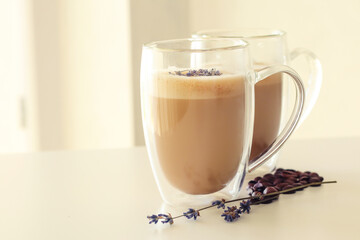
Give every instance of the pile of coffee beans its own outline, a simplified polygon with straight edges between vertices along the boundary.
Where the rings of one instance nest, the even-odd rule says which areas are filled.
[[[264,199],[262,195],[281,191],[296,187],[299,187],[310,183],[321,182],[323,181],[323,177],[319,176],[316,172],[312,172],[308,171],[303,172],[291,169],[286,169],[278,168],[274,174],[269,173],[260,178],[260,176],[248,182],[247,190],[250,196],[258,196],[258,198],[251,201],[255,202]],[[276,195],[266,197],[272,199],[261,203],[268,203],[272,202],[277,195]],[[297,191],[302,190],[308,186],[304,186],[304,188],[302,188],[284,193],[285,194],[291,194]],[[321,184],[311,185],[312,186],[320,186]]]

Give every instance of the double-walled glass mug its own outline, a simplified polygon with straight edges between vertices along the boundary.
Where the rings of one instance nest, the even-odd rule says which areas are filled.
[[[281,65],[268,67],[254,72],[249,54],[248,44],[244,41],[232,39],[178,39],[150,43],[143,45],[141,68],[141,97],[143,128],[147,148],[152,168],[161,196],[166,203],[177,206],[192,205],[205,205],[216,199],[222,198],[231,199],[238,196],[247,168],[254,169],[275,154],[292,132],[300,118],[304,101],[304,91],[302,82],[298,74],[289,67]],[[275,76],[280,73],[285,73],[293,78],[296,88],[297,96],[292,114],[286,126],[272,145],[261,157],[247,165],[249,157],[253,132],[254,110],[254,86],[259,82],[269,81],[271,76]]]
[[[322,79],[322,70],[320,62],[313,53],[308,50],[301,48],[297,48],[289,53],[286,40],[286,33],[280,30],[258,29],[242,30],[208,30],[200,31],[193,35],[194,38],[213,38],[242,39],[248,42],[251,54],[252,62],[255,69],[260,69],[267,66],[282,64],[291,66],[291,61],[300,56],[304,56],[308,63],[310,71],[309,78],[304,82],[306,97],[304,105],[304,109],[299,124],[309,115],[319,95]],[[271,145],[277,137],[287,118],[287,104],[293,97],[287,82],[282,74],[276,74],[269,77],[267,80],[260,83],[255,86],[255,113],[254,130],[250,162],[254,161],[266,151]],[[276,168],[277,154],[259,168],[254,174],[261,174],[258,172],[271,172]]]

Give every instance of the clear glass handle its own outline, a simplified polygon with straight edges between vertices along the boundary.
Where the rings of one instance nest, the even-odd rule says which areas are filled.
[[[323,74],[322,73],[322,68],[321,64],[319,60],[314,53],[309,50],[302,48],[295,48],[290,54],[290,58],[292,62],[295,59],[300,56],[304,56],[308,64],[310,69],[309,78],[304,82],[306,98],[304,105],[304,110],[301,116],[299,123],[297,127],[301,125],[304,120],[305,120],[312,110],[319,96],[320,91],[322,83]]]
[[[278,66],[273,66],[262,69],[255,72],[255,84],[266,79],[268,77],[279,72],[287,74],[291,76],[294,81],[296,90],[296,96],[295,105],[292,113],[286,125],[280,134],[263,154],[255,158],[248,166],[248,172],[252,172],[275,154],[289,137],[291,135],[299,121],[304,105],[305,93],[304,86],[300,77],[296,72],[289,67],[282,65],[276,65]]]

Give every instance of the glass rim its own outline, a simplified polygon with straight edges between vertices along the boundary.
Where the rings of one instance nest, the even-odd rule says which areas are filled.
[[[286,32],[280,29],[260,28],[246,28],[242,29],[216,29],[200,30],[191,35],[204,38],[208,37],[209,38],[223,38],[232,39],[237,38],[252,39],[264,38],[275,37],[281,37],[286,35]]]
[[[185,38],[175,39],[165,40],[155,41],[143,44],[143,48],[149,49],[156,50],[160,52],[207,52],[225,50],[232,50],[245,48],[249,45],[248,44],[247,42],[241,39],[221,38],[215,37],[210,39],[209,37],[208,39],[202,38]],[[227,46],[222,47],[202,48],[204,49],[180,48],[160,47],[160,45],[166,44],[186,42],[193,42],[198,41],[203,42],[208,41],[206,42],[213,41],[229,41],[230,39],[232,43]]]

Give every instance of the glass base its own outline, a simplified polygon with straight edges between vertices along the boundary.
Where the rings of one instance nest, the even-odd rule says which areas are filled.
[[[222,199],[231,200],[239,197],[241,187],[244,181],[245,175],[245,167],[242,167],[243,171],[237,173],[233,180],[224,188],[220,191],[209,194],[197,195],[193,195],[185,193],[178,191],[173,191],[172,194],[161,194],[165,205],[175,208],[198,208],[211,205],[213,201]]]

